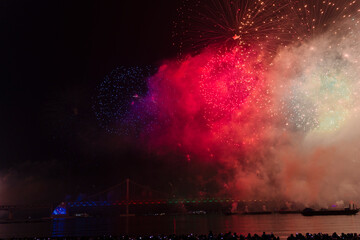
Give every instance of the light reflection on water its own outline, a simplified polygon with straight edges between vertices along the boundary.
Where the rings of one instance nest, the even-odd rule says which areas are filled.
[[[262,232],[273,233],[283,239],[287,238],[292,233],[331,233],[335,232],[340,233],[360,233],[360,215],[350,216],[321,216],[305,217],[299,214],[245,215],[234,215],[228,216],[215,214],[213,215],[193,215],[171,216],[153,216],[106,218],[91,218],[59,219],[47,222],[0,224],[0,238],[16,237],[53,236],[77,236],[112,235],[122,235],[128,233],[132,235],[161,234],[170,234],[174,233],[181,234],[193,233],[198,234],[206,234],[211,230],[214,234],[222,232],[235,232],[239,234],[255,233],[262,234]]]

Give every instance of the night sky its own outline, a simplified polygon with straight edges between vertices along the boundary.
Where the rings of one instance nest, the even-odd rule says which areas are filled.
[[[96,86],[117,66],[155,65],[167,58],[175,58],[176,52],[171,36],[178,1],[159,0],[151,1],[29,1],[5,0],[0,2],[1,56],[2,60],[0,106],[2,114],[1,121],[0,157],[1,194],[7,196],[0,199],[0,203],[17,203],[27,201],[57,201],[76,196],[81,193],[94,193],[117,183],[128,177],[140,183],[149,183],[166,190],[167,182],[163,183],[155,171],[161,171],[163,162],[147,152],[138,151],[138,146],[132,142],[115,135],[109,134],[98,126],[92,107]]]
[[[129,178],[138,183],[180,198],[219,197],[237,197],[241,199],[292,202],[323,207],[339,202],[360,202],[359,178],[360,156],[359,152],[360,90],[360,57],[360,1],[315,1],[310,10],[304,1],[273,0],[259,1],[226,0],[212,1],[185,0],[125,1],[27,1],[5,0],[0,2],[1,89],[0,204],[10,204],[73,201],[100,192]],[[152,69],[147,74],[149,78],[137,77],[143,69]]]

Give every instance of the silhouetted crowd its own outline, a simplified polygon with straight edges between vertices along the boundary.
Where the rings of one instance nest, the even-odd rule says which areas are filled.
[[[307,233],[304,235],[300,233],[301,234],[296,234],[295,237],[292,233],[287,239],[288,240],[360,240],[360,235],[359,235],[356,233],[350,233],[346,234],[342,233],[339,235],[335,232],[332,234],[324,234],[320,233],[316,234],[311,234]]]
[[[36,238],[9,238],[12,240],[280,240],[280,238],[275,236],[272,234],[267,234],[263,233],[262,235],[253,234],[255,235],[248,234],[247,236],[242,235],[238,235],[230,232],[226,233],[214,234],[210,231],[208,235],[194,235],[196,234],[178,235],[174,234],[168,235],[159,235],[137,236],[136,237],[127,235],[121,236],[109,236],[87,237],[58,237],[40,238],[34,237]]]
[[[275,236],[272,234],[267,234],[263,233],[262,235],[253,234],[255,235],[248,234],[247,236],[242,235],[238,235],[235,233],[227,232],[229,233],[222,233],[215,235],[210,231],[208,235],[196,235],[192,234],[186,235],[174,235],[164,236],[162,235],[158,236],[138,237],[133,239],[127,238],[123,238],[120,240],[280,240],[280,238]]]
[[[197,235],[193,234],[183,235],[160,235],[136,236],[109,236],[87,237],[49,237],[39,238],[35,237],[31,238],[7,238],[14,240],[280,240],[280,238],[271,234],[266,234],[264,233],[260,235],[257,234],[239,235],[230,232],[228,233],[213,234],[211,231],[208,235]],[[356,233],[351,233],[345,234],[343,233],[339,235],[337,233],[329,234],[324,234],[320,233],[316,234],[311,234],[307,233],[304,235],[300,233],[295,235],[291,234],[286,240],[360,240],[360,236]]]

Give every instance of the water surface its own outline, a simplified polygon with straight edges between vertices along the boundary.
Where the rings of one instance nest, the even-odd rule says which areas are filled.
[[[28,223],[22,223],[0,224],[0,238],[18,237],[71,236],[117,235],[129,234],[134,235],[161,234],[186,234],[190,233],[199,234],[207,234],[211,229],[214,233],[227,232],[235,232],[239,234],[255,233],[262,234],[261,232],[272,233],[284,239],[292,233],[331,233],[335,232],[340,233],[360,233],[360,215],[348,216],[319,216],[305,217],[299,214],[243,215],[233,215],[229,216],[218,214],[210,215],[192,215],[170,216],[141,216],[131,217],[93,218],[57,219],[52,221]]]

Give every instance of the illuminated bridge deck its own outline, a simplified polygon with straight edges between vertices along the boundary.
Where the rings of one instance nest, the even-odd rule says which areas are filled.
[[[250,200],[228,199],[218,199],[212,198],[210,199],[183,199],[161,200],[143,200],[117,201],[113,202],[105,201],[92,201],[72,202],[68,202],[66,207],[101,207],[110,206],[141,205],[158,205],[187,204],[205,204],[228,203],[233,203],[235,202],[240,203],[244,203],[267,202],[262,200]]]

